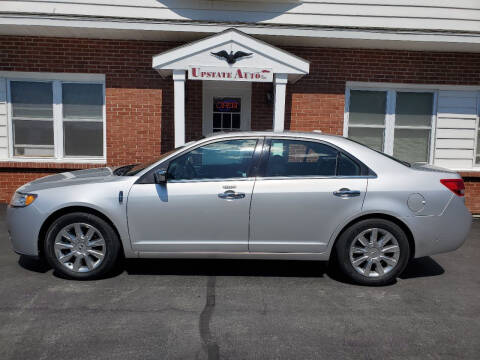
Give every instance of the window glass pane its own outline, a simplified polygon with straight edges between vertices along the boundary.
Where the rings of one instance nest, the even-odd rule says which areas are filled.
[[[80,118],[89,119],[103,119],[103,86],[99,84],[62,83],[63,113],[64,119],[76,119]]]
[[[362,128],[350,127],[349,130],[348,137],[365,145],[371,148],[379,151],[383,151],[384,133],[384,128]]]
[[[232,128],[235,129],[240,129],[240,114],[232,114]]]
[[[337,175],[342,176],[357,176],[361,175],[361,169],[360,165],[353,160],[347,156],[341,153],[340,155],[339,153]]]
[[[64,148],[65,156],[103,156],[103,122],[73,121],[68,121],[63,123],[64,131]]]
[[[14,152],[14,156],[50,157],[54,155],[53,142],[53,121],[31,120],[13,120]]]
[[[243,139],[241,140],[233,140],[218,142],[200,147],[191,151],[190,152],[175,159],[170,163],[168,171],[168,178],[174,180],[216,179],[239,178],[243,178],[247,177],[257,139]]]
[[[11,94],[12,112],[13,118],[53,118],[53,96],[52,83],[48,82],[37,82],[15,81],[11,81]]]
[[[218,113],[214,113],[213,116],[213,128],[221,128],[221,115],[223,114]]]
[[[349,120],[350,124],[380,125],[384,125],[385,121],[387,92],[383,91],[364,91],[352,90],[350,93]]]
[[[329,146],[320,143],[290,140],[272,140],[270,155],[267,161],[266,176],[334,176],[336,173],[336,164],[337,150]]]
[[[222,127],[225,129],[230,129],[231,127],[231,114],[222,114]]]
[[[402,92],[397,92],[396,103],[396,107],[395,126],[431,126],[432,113],[433,109],[433,93]]]
[[[418,129],[395,129],[394,138],[394,149],[393,156],[399,159],[410,163],[419,162],[428,162],[429,145],[430,137],[430,130]]]

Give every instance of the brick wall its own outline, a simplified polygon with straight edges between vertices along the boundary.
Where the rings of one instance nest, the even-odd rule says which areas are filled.
[[[151,67],[152,56],[180,44],[169,42],[106,40],[0,36],[0,70],[13,71],[61,72],[82,73],[101,73],[106,75],[107,139],[107,165],[148,161],[173,147],[173,83],[171,79],[162,79]],[[327,133],[342,134],[343,128],[344,94],[346,81],[362,81],[467,85],[480,85],[480,54],[350,49],[288,47],[284,49],[311,61],[310,74],[296,83],[287,85],[286,121],[285,128],[295,130],[321,130]],[[21,164],[0,162],[0,201],[7,201],[18,186],[36,177],[65,169],[89,167],[89,164],[70,165],[66,164]],[[187,81],[186,90],[186,141],[200,138],[202,134],[202,91],[201,82]],[[266,92],[272,90],[272,84],[253,83],[252,88],[252,130],[272,129],[273,105],[266,104]],[[475,173],[470,175],[467,179],[467,202],[472,210],[480,213],[478,189]]]

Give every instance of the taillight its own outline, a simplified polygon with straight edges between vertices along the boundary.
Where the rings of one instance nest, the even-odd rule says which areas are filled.
[[[464,196],[465,192],[465,188],[463,179],[441,179],[440,182],[450,190],[459,196]]]

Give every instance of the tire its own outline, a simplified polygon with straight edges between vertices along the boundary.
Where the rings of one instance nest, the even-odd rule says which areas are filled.
[[[105,221],[97,216],[87,213],[77,212],[64,215],[55,220],[49,228],[47,232],[44,244],[44,251],[46,259],[51,266],[58,272],[71,279],[84,280],[97,279],[105,276],[115,267],[120,255],[121,248],[119,239],[114,229]]]
[[[390,221],[382,219],[366,219],[352,225],[342,233],[335,245],[336,262],[341,271],[351,280],[356,283],[364,285],[384,285],[392,283],[404,270],[407,265],[410,258],[410,248],[407,236],[403,230],[396,224]]]

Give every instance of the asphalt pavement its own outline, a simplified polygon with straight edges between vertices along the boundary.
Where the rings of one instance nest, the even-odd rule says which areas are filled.
[[[128,260],[121,269],[107,279],[81,282],[63,279],[42,263],[17,256],[11,249],[5,225],[5,206],[0,205],[0,359],[236,359],[480,359],[480,220],[476,220],[469,238],[463,247],[452,253],[414,260],[396,283],[390,286],[371,288],[350,284],[325,263],[289,261],[203,260]]]

